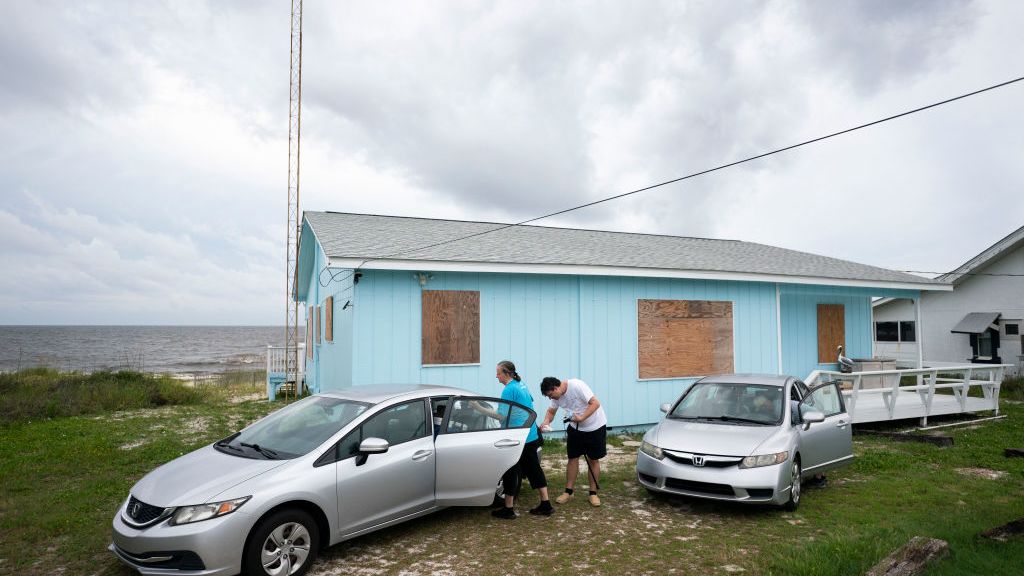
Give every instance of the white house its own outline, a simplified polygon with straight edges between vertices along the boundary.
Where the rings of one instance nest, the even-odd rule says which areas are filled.
[[[904,361],[918,361],[919,350],[925,362],[982,363],[1000,363],[1017,365],[1010,373],[1024,374],[1024,357],[1022,353],[1022,325],[1024,321],[1024,227],[1021,227],[951,272],[935,279],[954,286],[953,292],[921,292],[919,306],[912,299],[883,298],[873,302],[874,354],[879,357],[891,357]]]

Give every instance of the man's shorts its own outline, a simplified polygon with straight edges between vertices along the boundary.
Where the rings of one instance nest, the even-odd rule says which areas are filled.
[[[571,459],[586,455],[589,459],[596,460],[602,458],[606,455],[606,426],[603,426],[593,431],[587,432],[578,431],[575,427],[570,425],[567,429],[567,456]]]

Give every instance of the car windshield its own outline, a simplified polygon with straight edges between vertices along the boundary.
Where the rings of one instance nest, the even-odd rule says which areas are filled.
[[[282,459],[294,458],[306,454],[321,444],[370,407],[368,403],[322,396],[315,396],[301,400],[262,419],[236,434],[217,442],[215,446],[218,450],[233,455],[253,458]]]
[[[783,389],[779,386],[727,383],[704,383],[698,382],[687,391],[669,415],[669,418],[684,419],[705,419],[729,422],[760,424],[775,424],[782,420],[783,396]]]

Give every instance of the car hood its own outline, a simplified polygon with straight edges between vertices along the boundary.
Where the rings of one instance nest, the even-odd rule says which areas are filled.
[[[290,462],[289,460],[269,460],[245,458],[222,453],[209,445],[163,465],[149,473],[133,486],[130,493],[143,502],[162,507],[169,507],[204,503],[233,486]]]
[[[666,419],[659,424],[652,443],[664,449],[701,454],[710,454],[728,456],[749,456],[763,443],[778,431],[778,426],[768,426],[724,424],[695,421],[687,421]]]

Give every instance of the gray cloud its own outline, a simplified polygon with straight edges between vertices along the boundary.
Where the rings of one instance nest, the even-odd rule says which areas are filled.
[[[404,2],[306,3],[303,129],[303,208],[517,221],[643,186],[873,119],[1012,77],[1024,44],[1018,28],[1024,5],[1001,2],[705,2],[701,3],[515,2],[446,5]],[[167,310],[167,322],[278,323],[284,256],[289,5],[281,2],[193,2],[15,3],[0,24],[0,75],[17,80],[0,85],[0,237],[1,242],[0,322],[153,321],[151,309]],[[1024,116],[1018,112],[1022,87],[1013,87],[858,134],[552,219],[547,224],[750,240],[898,268],[951,268],[1022,224],[1024,204],[1017,201]],[[240,290],[239,302],[224,303],[224,285]]]

